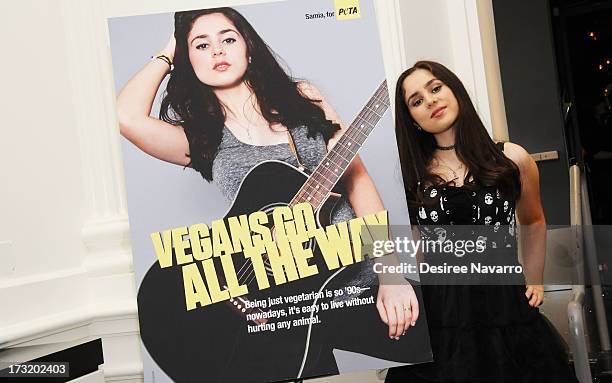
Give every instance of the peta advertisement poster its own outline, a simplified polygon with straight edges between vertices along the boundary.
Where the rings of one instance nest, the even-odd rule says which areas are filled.
[[[274,382],[426,362],[432,359],[418,276],[386,278],[375,271],[375,264],[416,264],[415,259],[373,250],[372,243],[398,236],[410,236],[408,214],[390,108],[389,89],[395,85],[386,83],[373,1],[296,0],[108,19],[128,204],[146,382]]]

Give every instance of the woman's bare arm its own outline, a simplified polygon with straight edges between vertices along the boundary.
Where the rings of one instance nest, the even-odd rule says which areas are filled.
[[[414,326],[419,315],[419,307],[417,298],[411,285],[400,274],[379,274],[379,289],[376,307],[383,322],[389,326],[389,338],[398,339],[410,326]],[[358,154],[349,165],[341,180],[347,194],[347,198],[357,216],[362,216],[384,210],[383,202],[372,180]],[[326,118],[336,123],[341,127],[328,142],[328,151],[332,149],[344,133],[346,129],[339,116],[332,106],[328,103],[318,89],[311,84],[301,83],[298,88],[304,95],[312,99],[321,100],[318,104],[325,113]],[[390,254],[379,260],[384,264],[398,265],[399,261],[395,254]]]
[[[516,206],[516,212],[520,225],[520,243],[527,288],[526,295],[531,306],[539,306],[543,300],[543,276],[546,254],[546,223],[540,197],[539,172],[535,162],[524,148],[512,143],[506,143],[504,152],[519,168],[521,176],[521,196]]]
[[[121,134],[140,149],[150,155],[162,160],[184,166],[188,165],[190,161],[188,156],[189,146],[182,127],[172,125],[150,115],[152,106],[159,87],[169,69],[168,65],[164,60],[154,59],[149,62],[123,87],[117,98],[117,110],[120,129]],[[161,53],[171,58],[173,57],[175,43],[173,37],[166,47]]]

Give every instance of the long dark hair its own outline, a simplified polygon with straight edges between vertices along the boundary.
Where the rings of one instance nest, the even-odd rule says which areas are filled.
[[[429,71],[452,91],[458,102],[459,112],[455,125],[456,132],[455,147],[457,156],[468,168],[464,183],[466,188],[472,190],[484,186],[496,186],[504,196],[516,199],[520,198],[520,175],[518,167],[498,148],[490,137],[476,111],[465,88],[457,76],[442,64],[430,61],[419,61],[399,76],[396,87],[395,126],[398,143],[404,183],[409,204],[413,206],[423,205],[423,187],[431,185],[448,184],[438,175],[431,173],[428,168],[432,162],[437,145],[433,134],[417,128],[405,102],[405,96],[402,84],[407,77],[418,69],[423,69]]]
[[[231,21],[245,40],[247,48],[247,54],[251,59],[245,74],[244,79],[255,95],[263,116],[270,124],[280,123],[291,129],[301,125],[309,126],[308,136],[313,137],[320,132],[327,141],[339,127],[325,118],[323,110],[314,103],[321,101],[307,98],[298,90],[298,83],[287,74],[278,62],[275,55],[250,24],[241,14],[232,8],[224,7],[175,13],[175,34],[176,44],[173,69],[170,76],[160,110],[160,118],[169,123],[183,127],[189,143],[190,166],[199,171],[206,180],[212,181],[212,165],[218,150],[226,117],[224,109],[214,93],[213,88],[199,81],[190,62],[188,55],[187,37],[196,19],[203,15],[221,13]]]

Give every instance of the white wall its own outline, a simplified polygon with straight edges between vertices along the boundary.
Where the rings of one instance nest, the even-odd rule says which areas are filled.
[[[483,56],[483,46],[480,29],[489,25],[482,25],[478,18],[477,0],[439,0],[419,1],[401,0],[400,5],[402,17],[402,27],[404,31],[405,52],[407,68],[419,60],[428,60],[440,62],[454,72],[461,80],[465,86],[487,130],[492,134],[493,128],[485,68],[485,62]],[[480,6],[490,3],[490,0],[480,1]],[[494,34],[493,30],[485,32]]]
[[[10,347],[0,360],[27,360],[96,337],[103,337],[106,362],[103,370],[107,381],[140,381],[142,372],[124,187],[114,104],[113,86],[105,23],[105,17],[219,5],[228,1],[183,0],[170,3],[165,0],[46,0],[21,0],[0,3],[0,31],[3,37],[4,54],[0,64],[4,78],[2,135],[0,141],[0,291],[0,348]],[[434,0],[427,2],[400,0],[376,0],[385,65],[390,86],[406,66],[421,58],[431,58],[445,63],[459,74],[476,101],[488,128],[490,119],[476,9],[473,0]],[[359,381],[375,381],[374,373],[359,375]],[[245,0],[231,4],[261,2],[256,0]],[[334,379],[355,381],[356,377]]]
[[[63,281],[75,281],[78,277],[85,249],[80,233],[84,217],[83,179],[80,164],[79,142],[71,101],[69,74],[65,69],[66,59],[63,29],[57,21],[61,15],[57,2],[42,2],[30,0],[12,4],[2,3],[0,30],[7,59],[2,61],[3,84],[2,101],[3,109],[2,138],[0,142],[0,155],[2,186],[0,193],[0,241],[5,242],[0,247],[0,304],[2,311],[0,318],[0,348],[18,329],[6,330],[12,326],[20,326],[26,320],[33,320],[53,311],[71,308],[70,300],[87,300],[86,291],[67,289]],[[45,289],[37,288],[45,281]]]
[[[22,1],[19,6],[21,12],[28,14],[29,24],[2,9],[0,27],[6,52],[10,52],[2,63],[3,81],[3,115],[0,157],[2,165],[2,189],[0,231],[0,240],[9,240],[12,244],[1,247],[0,282],[3,286],[11,279],[27,277],[64,269],[78,267],[80,263],[79,255],[84,249],[79,233],[83,218],[81,213],[83,206],[79,146],[74,116],[70,112],[70,94],[67,88],[68,74],[64,67],[63,45],[56,43],[63,40],[63,31],[60,25],[48,25],[47,19],[57,19],[61,15],[56,5],[50,2]],[[54,259],[50,254],[66,254]],[[57,216],[65,216],[58,221]],[[21,35],[14,39],[17,32]]]

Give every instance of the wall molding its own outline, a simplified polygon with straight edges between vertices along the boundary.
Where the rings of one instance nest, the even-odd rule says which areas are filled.
[[[34,319],[19,322],[15,324],[0,327],[0,348],[20,347],[67,341],[82,337],[94,333],[100,336],[107,334],[116,334],[119,329],[116,324],[124,320],[131,323],[129,328],[125,329],[123,324],[120,332],[132,333],[137,332],[137,313],[136,300],[130,297],[103,302],[89,302],[83,295],[84,304],[78,305],[72,309],[66,309],[67,304],[62,310],[44,310],[44,315],[37,314]],[[34,295],[40,296],[40,290],[51,291],[54,296],[68,283],[80,280],[84,284],[87,273],[83,272],[82,274],[67,278],[64,274],[52,279],[42,279],[36,282],[25,285],[15,285],[13,290],[19,290],[20,296],[29,302],[36,301]],[[43,296],[41,300],[50,300],[52,307],[55,300],[59,300],[67,297],[48,297]],[[123,285],[132,283],[132,275],[127,275],[128,282]],[[116,282],[119,278],[113,278]],[[6,294],[12,294],[8,290]],[[71,302],[77,298],[68,300]],[[82,333],[86,330],[87,334]]]

